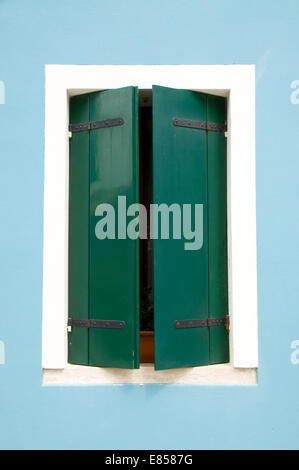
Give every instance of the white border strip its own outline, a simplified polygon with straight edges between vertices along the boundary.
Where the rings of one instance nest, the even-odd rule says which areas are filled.
[[[68,249],[68,95],[97,90],[135,85],[142,89],[150,89],[154,84],[206,92],[228,97],[229,106],[228,115],[228,224],[229,266],[229,306],[231,319],[230,350],[232,366],[236,368],[256,368],[258,363],[257,292],[255,174],[255,67],[251,65],[221,65],[207,66],[197,65],[175,66],[130,66],[46,65],[45,142],[44,223],[43,292],[43,315],[42,364],[44,369],[64,369],[67,363],[67,340],[66,323],[67,319]]]
[[[141,364],[140,368],[135,370],[102,368],[72,365],[68,364],[64,370],[44,370],[43,375],[43,385],[87,385],[128,384],[132,383],[139,384],[152,383],[185,384],[220,385],[257,385],[257,376],[256,369],[240,369],[232,368],[230,364],[223,364],[208,366],[188,368],[176,369],[165,371],[155,371],[153,364]]]

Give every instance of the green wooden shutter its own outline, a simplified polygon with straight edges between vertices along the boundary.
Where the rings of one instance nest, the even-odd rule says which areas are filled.
[[[226,139],[224,133],[209,131],[207,135],[208,177],[208,229],[209,235],[208,239],[209,251],[209,318],[220,318],[228,314],[228,275],[227,252],[227,172],[226,149]],[[209,328],[210,338],[210,364],[221,363],[229,362],[229,347],[228,334],[225,326],[216,326]],[[207,95],[207,121],[215,123],[224,123],[226,119],[226,100],[220,97]]]
[[[203,365],[228,361],[228,336],[225,326],[212,326],[188,328],[175,328],[176,321],[201,320],[224,317],[228,314],[227,295],[226,200],[226,140],[223,133],[178,126],[174,125],[174,118],[223,124],[226,118],[226,104],[224,99],[190,91],[153,86],[153,203],[158,204],[203,204],[203,245],[200,250],[188,251],[183,248],[186,240],[158,239],[154,240],[154,299],[155,331],[155,366],[156,370]]]
[[[127,206],[138,201],[138,91],[134,86],[121,89],[99,92],[71,99],[71,123],[93,122],[123,118],[123,124],[89,131],[73,132],[71,140],[70,175],[70,257],[69,314],[71,318],[90,319],[89,327],[72,326],[69,341],[69,360],[74,363],[108,367],[135,368],[139,366],[139,249],[138,240],[117,239],[118,216],[117,212],[118,196],[126,196]],[[102,203],[111,204],[115,210],[115,239],[100,240],[96,237],[95,228],[100,219],[95,213],[96,207]],[[93,319],[108,322],[121,322],[124,328],[94,327]]]
[[[89,256],[89,131],[74,133],[70,141],[70,168],[69,173],[70,177],[69,190],[69,317],[73,319],[83,319],[85,320],[89,318],[89,264],[88,260]],[[88,365],[88,328],[72,328],[69,338],[69,362],[76,364]],[[89,122],[89,96],[87,95],[73,97],[71,101],[70,112],[70,122],[73,123]]]

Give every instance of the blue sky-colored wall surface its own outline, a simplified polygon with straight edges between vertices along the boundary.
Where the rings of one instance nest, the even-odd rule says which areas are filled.
[[[299,78],[299,57],[298,0],[145,0],[115,0],[111,3],[100,0],[26,0],[0,0],[0,181],[0,339],[5,345],[5,364],[0,364],[0,448],[299,448],[299,403],[298,399],[299,367],[291,361],[291,343],[299,338],[299,105],[290,103],[291,83]],[[257,216],[260,367],[257,386],[136,385],[84,387],[41,387],[41,333],[44,123],[44,68],[46,64],[256,64],[257,68]]]

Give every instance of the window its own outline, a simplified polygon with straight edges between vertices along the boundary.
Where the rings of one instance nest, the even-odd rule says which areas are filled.
[[[43,293],[43,369],[65,369],[67,358],[68,276],[68,165],[69,157],[68,152],[69,142],[67,129],[69,117],[67,97],[96,91],[124,87],[133,82],[148,93],[153,83],[180,89],[196,91],[226,98],[228,105],[227,161],[228,241],[228,297],[231,322],[230,333],[230,364],[226,370],[234,383],[244,383],[238,372],[242,367],[244,371],[257,367],[257,327],[256,272],[255,209],[255,142],[254,138],[255,112],[254,66],[239,65],[227,66],[96,66],[46,65],[46,72],[45,175]],[[190,368],[190,374],[201,376],[204,383],[219,382],[215,378],[216,371],[224,370],[222,366],[214,366],[213,373],[204,367],[194,371]],[[183,368],[179,379],[173,371],[174,381],[184,381],[186,373]],[[158,381],[164,382],[169,380],[156,371]],[[86,368],[94,375],[104,369]],[[141,380],[137,369],[134,375],[138,384]],[[155,377],[151,376],[141,381],[156,381]],[[131,374],[124,381],[131,381]],[[225,383],[231,380],[226,376]],[[123,381],[118,377],[115,382]]]
[[[71,99],[70,114],[72,136],[70,141],[69,302],[69,361],[76,364],[121,368],[139,368],[140,326],[146,328],[144,315],[151,314],[154,320],[155,368],[159,370],[229,362],[226,320],[228,314],[226,184],[226,99],[193,91],[153,86],[152,106],[139,106],[139,95],[137,87],[129,87],[76,96]],[[130,239],[126,232],[128,207],[140,202],[139,193],[146,209],[151,205],[157,211],[156,216],[143,221],[146,232],[140,244],[137,238]],[[101,241],[97,235],[97,225],[104,229]],[[202,217],[197,219],[194,209],[201,209]],[[148,233],[152,231],[153,244],[149,242]],[[112,220],[108,220],[107,210],[111,209]],[[151,94],[141,104],[151,102]],[[154,141],[151,153],[151,137]]]

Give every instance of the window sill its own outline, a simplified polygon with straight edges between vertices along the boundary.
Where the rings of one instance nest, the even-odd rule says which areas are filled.
[[[157,383],[187,384],[226,385],[257,385],[257,369],[244,369],[234,368],[229,364],[223,364],[200,367],[167,370],[165,371],[155,371],[153,364],[141,364],[140,369],[133,370],[101,368],[82,366],[68,364],[65,369],[57,370],[44,369],[43,374],[43,385],[95,385],[118,384],[134,384]]]

